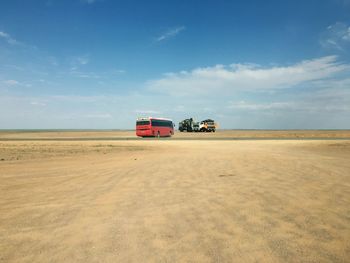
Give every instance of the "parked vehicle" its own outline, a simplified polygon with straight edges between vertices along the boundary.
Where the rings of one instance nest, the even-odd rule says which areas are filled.
[[[190,132],[198,132],[199,130],[199,122],[194,121],[193,118],[189,118],[191,119],[186,119],[180,122],[179,125],[179,131],[181,132],[185,131]]]
[[[179,123],[179,131],[181,132],[185,131],[190,132],[215,132],[218,125],[211,119],[207,119],[200,122],[196,122],[193,118],[189,118],[184,120]]]
[[[174,133],[174,125],[171,119],[159,118],[149,117],[145,117],[147,118],[138,118],[136,122],[136,135],[140,137],[169,137],[173,135]]]

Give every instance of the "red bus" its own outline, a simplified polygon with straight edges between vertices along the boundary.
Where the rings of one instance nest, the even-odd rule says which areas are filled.
[[[140,137],[169,137],[173,135],[174,133],[174,125],[171,119],[159,118],[148,117],[146,118],[138,118],[136,122],[136,135]]]

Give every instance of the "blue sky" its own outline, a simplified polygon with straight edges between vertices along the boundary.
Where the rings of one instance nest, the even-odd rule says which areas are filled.
[[[193,117],[197,119],[212,118],[220,123],[221,128],[258,129],[350,129],[350,0],[265,1],[151,1],[73,0],[19,1],[5,0],[0,3],[0,129],[96,128],[113,129],[133,128],[137,116],[155,116],[171,118],[177,122],[184,118]]]

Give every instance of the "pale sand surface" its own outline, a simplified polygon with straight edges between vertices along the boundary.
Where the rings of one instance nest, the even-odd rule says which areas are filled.
[[[24,142],[6,141],[0,142],[0,262],[349,262],[350,252],[350,140],[334,141],[198,141],[141,140],[137,141],[80,141],[64,142],[46,141]]]

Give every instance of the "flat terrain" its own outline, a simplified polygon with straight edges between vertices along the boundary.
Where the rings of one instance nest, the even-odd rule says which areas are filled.
[[[350,140],[262,140],[226,141],[204,140],[214,134],[201,135],[203,140],[176,140],[96,141],[0,141],[0,262],[350,262]],[[112,131],[105,134],[61,133],[60,137],[91,138],[111,137]],[[29,138],[19,133],[0,134],[0,136]],[[29,137],[43,138],[43,133],[32,132]],[[58,134],[46,133],[47,137],[56,138]]]
[[[345,138],[350,140],[350,130],[220,130],[214,133],[189,133],[176,131],[172,139],[197,139],[201,140],[216,139],[295,139],[332,139],[336,138],[341,139]],[[68,131],[62,130],[41,131],[25,130],[0,130],[0,140],[57,140],[105,140],[133,140],[137,139],[142,140],[142,138],[136,138],[135,131],[113,130],[94,131],[92,130],[72,130]]]

